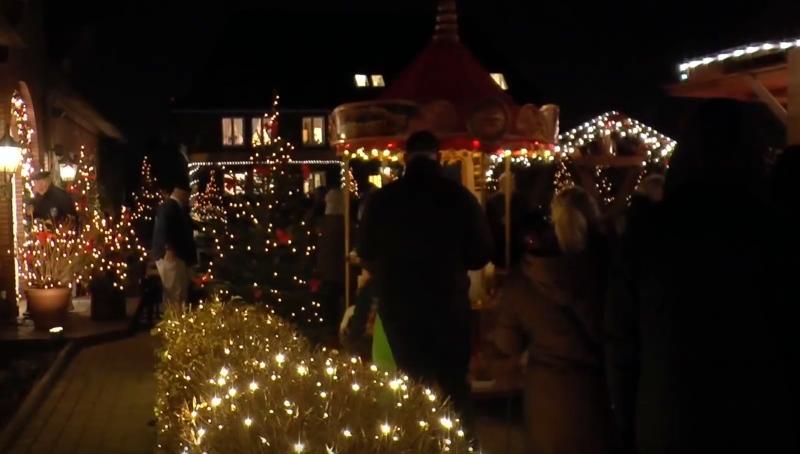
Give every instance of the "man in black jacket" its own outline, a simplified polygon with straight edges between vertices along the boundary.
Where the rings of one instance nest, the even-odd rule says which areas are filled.
[[[33,217],[37,219],[53,221],[55,223],[61,223],[69,217],[77,218],[75,203],[71,196],[64,190],[52,184],[50,176],[50,172],[42,171],[33,174],[35,199],[33,201]]]
[[[193,236],[193,229],[188,206],[188,191],[178,187],[166,188],[170,194],[159,207],[155,218],[151,256],[155,260],[162,282],[165,305],[179,306],[187,302],[190,282],[190,268],[197,263],[196,247]]]
[[[376,280],[379,296],[378,310],[397,366],[416,379],[438,384],[452,399],[457,409],[468,419],[469,388],[466,380],[470,355],[470,311],[468,270],[480,269],[488,263],[492,250],[491,234],[483,211],[474,196],[459,184],[444,177],[438,161],[438,140],[430,132],[418,132],[409,137],[406,148],[406,168],[404,176],[375,193],[366,209],[360,230],[358,253]]]

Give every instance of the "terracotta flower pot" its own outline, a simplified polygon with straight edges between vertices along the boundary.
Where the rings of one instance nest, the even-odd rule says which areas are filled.
[[[71,289],[68,287],[45,289],[30,288],[24,290],[26,297],[28,310],[34,323],[35,329],[45,331],[57,326],[63,326],[69,308],[71,297]]]

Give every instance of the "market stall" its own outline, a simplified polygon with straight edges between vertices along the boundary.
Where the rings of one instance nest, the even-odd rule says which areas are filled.
[[[574,184],[579,185],[596,199],[607,216],[614,217],[624,212],[627,206],[627,202],[643,176],[649,173],[663,173],[678,142],[640,122],[616,111],[611,111],[600,115],[562,134],[559,138],[558,170],[555,175],[554,185],[558,189]]]
[[[728,98],[746,101],[762,101],[787,128],[787,144],[800,144],[800,39],[792,39],[750,44],[682,62],[677,66],[681,82],[668,87],[672,96],[698,98]]]

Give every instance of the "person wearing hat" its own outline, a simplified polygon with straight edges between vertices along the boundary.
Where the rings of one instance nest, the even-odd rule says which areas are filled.
[[[33,174],[32,178],[34,182],[33,189],[35,195],[33,202],[33,218],[48,221],[49,220],[55,223],[60,223],[64,221],[69,217],[77,218],[77,213],[74,200],[66,191],[52,184],[50,172],[44,171],[40,171]]]
[[[452,401],[469,429],[471,416],[470,392],[467,377],[471,352],[470,341],[470,307],[468,270],[479,270],[488,263],[493,249],[491,234],[486,217],[476,198],[466,188],[446,177],[439,162],[439,141],[431,132],[423,131],[412,134],[406,141],[404,176],[376,191],[368,204],[359,230],[358,255],[376,281],[378,297],[376,333],[384,333],[396,367],[419,381],[438,385]]]

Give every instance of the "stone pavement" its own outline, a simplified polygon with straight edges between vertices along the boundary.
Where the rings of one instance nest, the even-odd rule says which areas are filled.
[[[154,342],[148,333],[140,333],[132,337],[118,341],[85,348],[78,352],[34,414],[11,450],[11,454],[34,453],[152,453],[155,445],[155,428],[147,424],[153,419],[154,398],[153,355]]]

